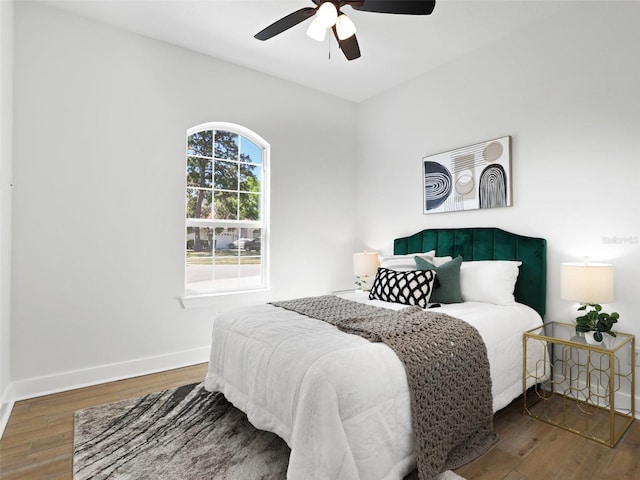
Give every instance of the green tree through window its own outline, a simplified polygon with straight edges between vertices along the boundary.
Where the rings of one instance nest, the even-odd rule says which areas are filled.
[[[267,263],[268,175],[269,145],[255,133],[241,126],[225,123],[210,123],[191,128],[187,134],[186,167],[186,273],[185,290],[188,295],[250,290],[266,288],[268,278]]]

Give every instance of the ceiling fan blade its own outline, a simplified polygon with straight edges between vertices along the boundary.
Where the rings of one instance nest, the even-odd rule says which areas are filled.
[[[305,7],[290,14],[284,17],[265,28],[253,37],[259,40],[266,40],[271,38],[302,22],[315,14],[317,9],[312,7]]]
[[[358,42],[355,34],[348,38],[344,40],[340,40],[338,36],[335,24],[332,28],[335,37],[343,53],[348,60],[353,60],[359,58],[361,55]]]
[[[435,8],[436,0],[364,0],[354,2],[347,2],[356,10],[381,13],[401,14],[420,15],[430,15]]]

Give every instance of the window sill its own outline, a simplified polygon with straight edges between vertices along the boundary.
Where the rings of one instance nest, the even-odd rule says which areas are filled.
[[[248,300],[255,303],[268,302],[271,296],[271,290],[269,288],[245,291],[239,291],[203,294],[187,295],[180,297],[180,303],[184,309],[205,308],[224,308],[234,306],[234,300],[242,296],[243,304]]]

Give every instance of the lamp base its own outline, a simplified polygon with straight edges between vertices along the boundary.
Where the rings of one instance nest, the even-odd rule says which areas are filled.
[[[360,277],[356,277],[355,286],[356,284],[356,291],[370,291],[373,281],[374,277],[368,276],[358,276]]]
[[[571,323],[576,324],[576,318],[583,315],[585,311],[580,311],[579,308],[583,305],[580,303],[575,303],[570,306],[568,310],[568,315],[571,322]]]

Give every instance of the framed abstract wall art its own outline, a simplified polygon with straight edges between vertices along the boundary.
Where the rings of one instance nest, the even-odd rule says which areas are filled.
[[[512,206],[511,185],[511,136],[506,136],[498,139],[491,140],[433,155],[423,157],[423,214]]]

